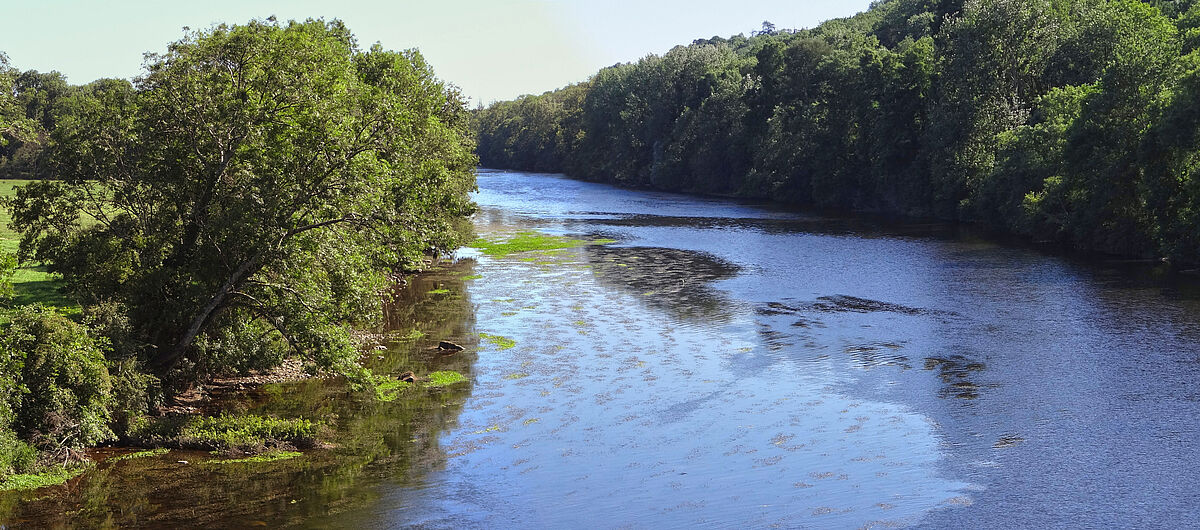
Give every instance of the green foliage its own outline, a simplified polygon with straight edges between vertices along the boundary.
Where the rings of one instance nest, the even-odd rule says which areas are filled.
[[[85,327],[50,309],[39,306],[27,306],[8,312],[9,321],[0,328],[0,429],[11,428],[20,439],[51,449],[61,446],[79,447],[90,446],[111,439],[115,436],[109,426],[113,401],[113,385],[105,360],[105,342],[92,336]]]
[[[18,438],[8,425],[0,427],[0,477],[31,472],[36,468],[37,460],[37,451],[27,443]]]
[[[626,186],[740,195],[812,206],[873,211],[977,222],[1086,249],[1128,254],[1165,256],[1180,262],[1200,262],[1200,187],[1193,184],[1195,129],[1194,50],[1200,47],[1200,3],[1118,0],[884,0],[852,18],[832,20],[812,30],[756,32],[751,38],[703,39],[661,55],[603,69],[583,84],[482,109],[474,116],[482,163],[493,167],[556,171]]]
[[[130,437],[142,444],[160,446],[223,451],[238,451],[248,453],[258,453],[272,447],[311,447],[316,444],[323,424],[303,419],[285,419],[252,415],[235,415],[224,414],[214,417],[200,417],[180,416],[159,418],[148,422]]]
[[[419,267],[426,254],[450,251],[462,241],[457,222],[473,210],[466,193],[473,189],[475,159],[466,110],[456,89],[441,83],[417,51],[361,50],[342,22],[309,21],[280,24],[271,20],[192,32],[170,46],[165,54],[148,56],[145,75],[134,85],[120,81],[98,81],[58,99],[47,159],[59,179],[23,186],[13,202],[13,217],[22,234],[21,256],[46,262],[89,313],[101,306],[108,322],[121,322],[119,348],[162,377],[168,390],[217,373],[272,367],[288,355],[298,355],[312,365],[350,373],[357,355],[349,329],[377,321],[381,312],[380,292],[388,283],[388,272]]]
[[[17,262],[16,255],[5,252],[0,249],[0,306],[6,305],[12,298],[14,294],[12,283],[12,279],[16,272],[17,268]]]
[[[47,471],[39,473],[9,475],[0,482],[0,491],[10,491],[33,490],[50,486],[61,485],[91,469],[91,466],[84,465],[64,468],[56,466]]]

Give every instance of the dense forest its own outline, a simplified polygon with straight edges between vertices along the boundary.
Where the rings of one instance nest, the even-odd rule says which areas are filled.
[[[1200,262],[1200,3],[1192,1],[1080,0],[884,0],[855,17],[830,21],[810,30],[780,30],[767,23],[751,36],[703,39],[639,61],[605,68],[584,82],[544,94],[494,104],[475,113],[479,156],[484,167],[553,172],[626,186],[772,199],[797,205],[939,218],[985,224],[1007,231],[1099,252],[1166,258],[1178,263]]]
[[[440,82],[419,52],[361,48],[341,21],[278,22],[273,18],[189,32],[164,53],[147,55],[144,74],[133,81],[109,79],[71,87],[59,73],[19,72],[0,53],[0,177],[32,179],[17,186],[5,184],[0,213],[12,219],[0,229],[0,490],[10,487],[4,477],[66,466],[79,456],[68,450],[114,441],[201,446],[269,445],[310,443],[313,427],[308,421],[254,418],[182,424],[148,416],[180,392],[218,375],[270,370],[293,358],[310,371],[344,375],[361,387],[379,389],[384,380],[359,365],[360,343],[354,333],[380,323],[385,295],[404,273],[419,269],[427,259],[460,246],[477,164],[467,109],[457,90]],[[60,299],[15,303],[12,277],[20,264],[26,274],[49,274]]]

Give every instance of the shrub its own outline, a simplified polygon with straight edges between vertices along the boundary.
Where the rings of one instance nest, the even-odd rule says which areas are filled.
[[[51,309],[36,305],[8,311],[8,320],[0,330],[0,428],[10,428],[18,438],[50,450],[62,446],[77,447],[90,446],[114,438],[109,426],[112,403],[112,385],[104,356],[105,342],[90,335],[86,327],[71,320]]]

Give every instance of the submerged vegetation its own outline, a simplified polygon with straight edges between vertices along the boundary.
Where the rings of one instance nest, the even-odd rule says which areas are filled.
[[[266,463],[293,459],[302,455],[302,453],[294,451],[275,451],[249,457],[233,459],[213,460],[206,461],[207,464],[219,465],[234,464],[257,463]]]
[[[1200,263],[1200,170],[1195,153],[1200,147],[1200,3],[1190,0],[1170,2],[1126,0],[884,0],[856,16],[797,31],[779,30],[768,24],[751,37],[701,39],[661,55],[603,69],[584,82],[552,92],[494,104],[476,114],[480,162],[487,167],[564,172],[573,176],[627,186],[755,197],[808,206],[851,209],[977,222],[1041,240],[1053,240],[1096,251],[1167,258],[1180,263]]]

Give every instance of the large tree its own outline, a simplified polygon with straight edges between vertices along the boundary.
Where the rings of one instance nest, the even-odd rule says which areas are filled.
[[[319,366],[349,369],[355,357],[349,327],[375,320],[389,272],[415,267],[426,254],[451,250],[460,241],[455,222],[472,210],[467,193],[473,189],[475,158],[464,105],[456,90],[440,82],[417,51],[361,50],[343,23],[312,20],[282,24],[269,20],[197,31],[170,45],[166,54],[148,56],[144,75],[131,85],[111,81],[94,84],[65,100],[53,137],[51,161],[58,179],[25,186],[13,204],[15,226],[22,231],[22,255],[47,261],[98,322],[103,322],[120,350],[138,354],[149,366],[172,381],[186,381],[222,370],[269,366],[291,351]]]

